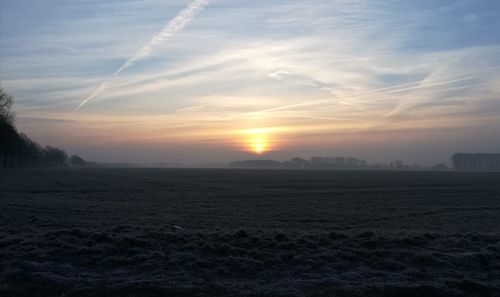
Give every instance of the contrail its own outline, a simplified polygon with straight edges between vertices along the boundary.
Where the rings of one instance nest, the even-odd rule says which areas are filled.
[[[192,20],[204,7],[208,5],[208,0],[195,0],[182,10],[171,20],[166,24],[162,31],[157,34],[119,68],[115,72],[110,80],[102,83],[92,94],[82,101],[77,110],[81,109],[85,104],[108,88],[111,82],[124,70],[128,68],[137,62],[146,58],[151,54],[152,50],[164,42],[170,39],[192,21]]]
[[[384,87],[362,92],[353,93],[342,96],[342,98],[360,98],[372,95],[379,95],[395,93],[418,89],[424,89],[442,85],[451,84],[457,82],[470,80],[478,77],[475,74],[500,68],[500,65],[494,65],[494,66],[483,69],[474,70],[457,75],[445,76],[439,77],[441,80],[425,85],[414,86],[414,84],[420,83],[421,81],[416,81],[408,82],[387,87]],[[339,99],[339,96],[328,97],[328,98],[286,105],[277,106],[272,108],[240,114],[241,116],[263,113],[281,110],[291,109],[297,107],[317,105],[333,102]],[[366,103],[374,100],[363,100],[358,103]]]

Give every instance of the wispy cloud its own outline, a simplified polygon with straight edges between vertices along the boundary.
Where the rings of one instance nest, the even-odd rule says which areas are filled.
[[[172,20],[168,22],[161,32],[156,35],[133,56],[126,61],[121,67],[117,69],[113,75],[113,78],[118,76],[122,71],[130,67],[137,62],[148,57],[155,48],[173,37],[178,32],[184,28],[209,2],[206,0],[196,0],[192,2],[176,16]],[[106,90],[113,81],[113,79],[103,83],[89,96],[81,102],[77,109],[78,110],[82,108],[85,104]]]

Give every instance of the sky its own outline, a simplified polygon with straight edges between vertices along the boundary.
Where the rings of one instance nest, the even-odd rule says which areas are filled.
[[[115,162],[179,162],[190,164],[262,158],[283,160],[298,156],[357,156],[372,162],[385,162],[398,159],[421,164],[448,163],[453,152],[500,152],[500,0],[308,0],[251,0],[0,0],[0,84],[15,97],[18,129],[42,144],[61,147],[88,160]]]

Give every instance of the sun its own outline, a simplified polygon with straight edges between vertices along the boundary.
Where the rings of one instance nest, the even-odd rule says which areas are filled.
[[[260,138],[256,138],[252,140],[251,147],[252,151],[257,154],[261,154],[265,152],[266,151],[268,146],[266,141]]]
[[[252,129],[250,130],[245,130],[247,147],[248,150],[256,154],[262,154],[269,150],[270,145],[269,144],[269,136],[266,129]]]

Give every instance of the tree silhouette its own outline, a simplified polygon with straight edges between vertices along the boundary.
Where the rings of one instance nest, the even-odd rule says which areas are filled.
[[[70,159],[70,164],[74,166],[83,167],[81,166],[86,166],[86,161],[77,155],[72,155]]]
[[[14,100],[12,96],[7,93],[4,89],[0,87],[0,165],[5,168],[8,167],[24,167],[47,166],[52,166],[59,167],[68,165],[68,154],[63,150],[54,147],[48,146],[44,148],[37,143],[33,141],[26,135],[22,133],[18,133],[14,125],[15,113],[11,110]],[[75,159],[76,164],[86,163],[82,158],[75,156],[79,159]]]
[[[500,170],[500,154],[486,153],[455,153],[452,157],[452,162],[455,170],[465,170],[488,171],[496,171]]]
[[[15,115],[13,111],[11,109],[13,104],[14,98],[10,95],[0,86],[0,120],[2,123],[6,123],[11,125],[13,126],[14,119]]]

